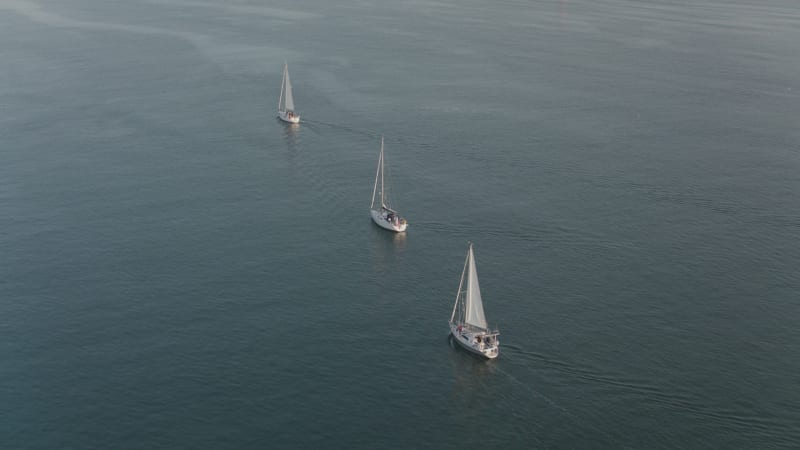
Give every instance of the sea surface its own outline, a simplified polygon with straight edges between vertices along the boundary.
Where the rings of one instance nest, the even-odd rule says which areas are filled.
[[[0,448],[288,448],[451,449],[472,448],[800,448],[800,4],[795,0],[453,0],[425,1],[0,0]],[[474,245],[487,319],[501,331],[501,356],[491,363],[476,359],[448,342],[448,323],[469,241]],[[391,234],[370,223],[368,208],[383,134],[391,204],[411,223],[406,234]],[[288,62],[302,123],[291,127],[275,119],[283,62]]]

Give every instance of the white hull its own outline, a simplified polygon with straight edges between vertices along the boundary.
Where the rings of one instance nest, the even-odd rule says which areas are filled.
[[[373,221],[379,226],[388,230],[398,232],[403,232],[407,229],[408,223],[401,219],[395,222],[387,220],[386,214],[381,211],[382,210],[371,209],[370,214]]]
[[[296,113],[294,113],[290,118],[288,115],[286,111],[279,111],[278,113],[278,117],[283,121],[287,122],[288,123],[296,124],[300,122],[300,116]]]
[[[490,346],[486,346],[483,342],[479,343],[476,338],[481,337],[481,340],[485,339],[486,333],[479,332],[475,333],[465,331],[459,331],[457,324],[450,323],[450,330],[454,340],[465,349],[473,353],[488,359],[493,359],[499,357],[499,344],[495,333],[494,338],[494,343]]]

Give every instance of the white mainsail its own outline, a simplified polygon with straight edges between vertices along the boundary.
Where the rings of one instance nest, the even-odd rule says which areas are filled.
[[[278,106],[278,111],[282,113],[285,112],[294,111],[294,104],[291,85],[288,69],[288,65],[289,64],[285,63],[284,68],[280,94]]]
[[[285,111],[294,111],[295,108],[293,99],[292,90],[288,69],[288,65],[285,64],[284,70],[285,96]]]
[[[375,183],[373,191],[372,199],[370,208],[375,209],[377,208],[375,200],[378,192],[378,184],[380,180],[380,207],[385,207],[384,196],[384,179],[383,175],[384,163],[384,139],[381,135],[381,148],[379,156],[378,168],[377,169]]]
[[[484,313],[475,262],[472,246],[470,244],[469,254],[467,286],[465,312],[465,323],[483,329],[488,328]]]

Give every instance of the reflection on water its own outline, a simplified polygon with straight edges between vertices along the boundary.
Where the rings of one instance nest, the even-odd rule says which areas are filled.
[[[370,245],[374,256],[374,260],[373,264],[383,272],[392,272],[396,270],[397,265],[402,263],[406,253],[407,233],[397,233],[383,229],[374,223],[372,219],[368,217],[369,223],[364,225],[367,225],[369,229]]]
[[[406,248],[407,236],[407,232],[403,232],[399,233],[383,229],[374,223],[371,218],[369,218],[371,231],[377,241],[381,243],[379,247],[382,254],[385,252],[393,253],[398,251],[403,252]]]
[[[462,411],[455,417],[469,423],[476,410],[473,406],[479,404],[488,394],[487,390],[493,382],[498,371],[492,361],[483,359],[465,350],[453,340],[453,336],[448,334],[447,340],[452,351],[448,352],[453,375],[454,384],[450,395],[455,411]]]
[[[292,174],[295,174],[296,164],[295,158],[301,150],[300,135],[300,128],[299,124],[290,124],[283,121],[276,117],[275,119],[282,127],[282,135],[286,145],[288,165]]]
[[[479,356],[465,349],[455,341],[452,334],[448,334],[448,344],[454,350],[451,353],[451,361],[456,361],[461,363],[466,367],[477,367],[479,371],[488,370],[495,370],[493,369],[487,369],[493,367],[492,362],[493,361]],[[459,367],[459,369],[463,369],[463,367]]]
[[[395,249],[401,251],[405,250],[406,246],[406,239],[407,235],[405,231],[401,233],[390,233],[391,244],[393,245]]]
[[[291,124],[284,122],[278,118],[275,119],[283,126],[283,136],[287,146],[290,152],[294,153],[296,149],[298,144],[298,140],[300,132],[300,124]]]

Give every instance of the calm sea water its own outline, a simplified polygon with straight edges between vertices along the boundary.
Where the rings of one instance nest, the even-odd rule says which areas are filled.
[[[795,0],[743,0],[357,1],[202,1],[0,0],[0,448],[538,448],[798,448],[800,441],[800,60],[800,7]],[[446,329],[468,242],[474,242],[487,317],[501,329],[501,358],[486,364],[449,345]],[[371,224],[367,211],[382,133],[385,137],[393,203],[411,222],[407,235],[392,235]],[[288,61],[303,124],[289,128],[274,118],[283,61]]]

